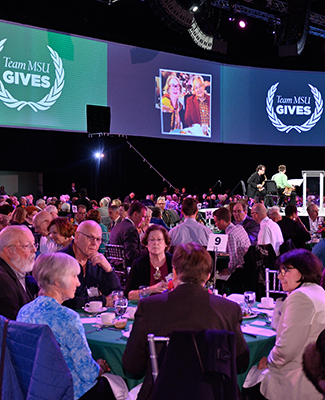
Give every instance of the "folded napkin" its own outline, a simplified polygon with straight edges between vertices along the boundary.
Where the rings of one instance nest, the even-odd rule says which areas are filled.
[[[234,293],[227,296],[227,299],[237,303],[239,304],[243,302],[244,302],[244,295],[242,294],[238,294]]]
[[[243,333],[247,333],[257,335],[269,337],[276,336],[276,332],[270,329],[266,329],[255,326],[242,326],[241,329]]]

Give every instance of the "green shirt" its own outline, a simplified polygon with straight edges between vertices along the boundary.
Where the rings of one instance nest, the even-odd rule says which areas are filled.
[[[278,172],[278,173],[272,176],[272,181],[273,179],[276,183],[278,189],[279,188],[283,189],[286,187],[291,187],[291,186],[288,182],[287,175],[282,172]]]

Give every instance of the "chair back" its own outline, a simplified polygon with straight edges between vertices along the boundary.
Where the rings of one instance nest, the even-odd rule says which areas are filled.
[[[127,277],[129,271],[127,269],[125,259],[125,249],[123,245],[115,245],[113,244],[105,243],[105,257],[106,257],[108,261],[113,261],[114,267],[116,273],[119,277],[122,287],[124,287]]]
[[[287,293],[281,289],[281,284],[277,276],[279,272],[276,270],[271,270],[267,267],[265,270],[265,277],[266,293],[266,297],[270,297],[270,293],[283,294]]]
[[[168,337],[162,337],[156,336],[155,338],[154,334],[148,334],[147,337],[149,345],[150,360],[151,362],[152,372],[153,382],[155,382],[157,378],[159,371],[158,363],[157,358],[156,346],[155,343],[157,342],[166,343],[166,345],[168,345],[170,338]]]
[[[266,180],[265,183],[265,188],[267,193],[270,194],[277,194],[278,192],[277,186],[275,181],[273,180]]]
[[[73,384],[72,377],[58,344],[51,329],[46,325],[41,325],[22,323],[15,321],[8,320],[4,317],[0,315],[0,344],[2,345],[1,362],[4,366],[3,372],[2,389],[0,395],[1,400],[16,400],[31,399],[50,398],[61,400],[73,400]]]
[[[158,357],[160,366],[158,375],[154,377],[155,381],[152,393],[151,400],[184,400],[193,399],[216,400],[237,400],[237,373],[236,366],[235,333],[222,330],[215,330],[190,331],[175,331],[170,334],[170,338],[168,342],[168,346],[163,347]]]

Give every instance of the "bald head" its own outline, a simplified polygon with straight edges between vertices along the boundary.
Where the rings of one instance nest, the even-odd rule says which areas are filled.
[[[40,234],[43,236],[48,236],[49,232],[48,229],[49,225],[53,218],[52,217],[50,213],[45,211],[41,211],[33,217],[33,226],[35,230],[35,232]]]
[[[78,225],[75,237],[74,244],[78,249],[84,256],[89,257],[93,254],[97,252],[101,243],[102,235],[102,230],[99,224],[92,220],[87,220]]]
[[[266,208],[263,204],[259,203],[253,205],[251,213],[253,220],[259,224],[265,217],[267,217],[267,212]]]

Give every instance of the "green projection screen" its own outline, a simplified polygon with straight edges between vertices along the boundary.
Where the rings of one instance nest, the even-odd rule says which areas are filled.
[[[86,104],[107,106],[107,43],[95,40],[78,37],[0,21],[0,125],[10,127],[23,127],[37,129],[69,131],[83,132],[87,131],[86,122]]]

